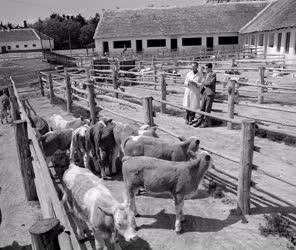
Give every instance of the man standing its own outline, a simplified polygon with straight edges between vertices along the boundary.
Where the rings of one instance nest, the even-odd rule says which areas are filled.
[[[199,100],[200,102],[200,83],[202,80],[202,76],[198,70],[198,64],[199,63],[195,62],[192,65],[192,71],[188,72],[186,76],[184,84],[185,86],[185,91],[183,99],[183,105],[186,109],[187,108],[195,110],[195,109],[199,109],[200,105]],[[191,125],[195,117],[195,112],[190,111],[186,110],[186,119],[185,123]]]
[[[200,110],[205,112],[210,113],[212,109],[212,105],[214,100],[215,95],[216,83],[216,74],[213,72],[211,63],[207,63],[206,66],[206,76],[204,81],[201,86],[203,86],[201,91],[202,95],[201,106]],[[198,127],[202,128],[207,127],[210,125],[210,117],[203,115],[202,115],[194,126],[194,127]]]

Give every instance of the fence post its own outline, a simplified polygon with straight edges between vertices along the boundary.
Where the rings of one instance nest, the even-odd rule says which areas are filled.
[[[37,222],[30,227],[29,231],[31,236],[32,248],[34,250],[44,250],[42,249],[51,250],[60,249],[58,241],[58,234],[60,233],[61,229],[60,222],[58,219],[54,218],[48,218],[50,219],[45,219],[37,221]]]
[[[9,92],[9,96],[10,104],[11,108],[10,106],[12,120],[15,121],[20,119],[20,115],[18,106],[17,99],[15,95],[14,90],[12,85],[11,84],[8,88]]]
[[[67,106],[67,112],[70,113],[72,112],[72,101],[71,84],[71,80],[66,68],[64,69],[65,77],[66,90]]]
[[[235,93],[235,85],[236,81],[235,80],[231,80],[229,81],[228,92],[228,117],[232,119],[233,117],[234,119],[234,109]],[[227,128],[231,130],[233,128],[233,124],[231,122],[227,122]]]
[[[44,96],[44,90],[43,83],[40,71],[39,70],[38,75],[39,82],[41,93],[41,95]]]
[[[154,83],[157,84],[157,68],[156,68],[154,56],[152,58],[152,63],[154,78]],[[155,91],[157,86],[155,84],[154,89]]]
[[[153,97],[145,97],[143,101],[144,116],[144,120],[145,124],[148,124],[150,126],[154,126],[153,111],[153,107],[152,100],[153,102]]]
[[[255,121],[246,119],[242,121],[242,141],[241,145],[240,164],[240,168],[238,182],[238,207],[243,214],[249,214],[250,210],[250,195],[251,177],[252,171],[253,153],[254,147],[255,125]]]
[[[18,121],[14,121],[14,131],[17,150],[20,168],[27,200],[30,201],[37,200],[37,195],[36,188],[34,180],[35,177],[32,163],[32,159],[29,146],[29,142],[27,130],[27,122],[24,120],[16,120]]]
[[[115,62],[114,68],[112,70],[112,78],[113,86],[114,90],[117,90],[118,88],[118,68]],[[115,93],[115,98],[118,98],[119,94],[118,96],[118,93]]]
[[[165,102],[166,98],[166,86],[165,73],[162,73],[161,76],[161,100],[164,100]],[[165,113],[166,108],[166,104],[162,103],[161,104],[161,113]]]
[[[87,85],[88,93],[88,100],[90,109],[90,113],[91,123],[94,124],[96,123],[96,104],[95,99],[94,86],[92,82],[90,80]]]
[[[258,85],[264,85],[264,80],[265,68],[263,67],[259,67],[259,71],[260,81],[259,80]],[[258,104],[262,104],[263,102],[264,97],[263,94],[263,87],[261,86],[262,87],[258,87]]]
[[[49,90],[50,102],[52,105],[54,97],[54,92],[53,87],[52,76],[50,72],[47,76],[47,80],[49,85]]]

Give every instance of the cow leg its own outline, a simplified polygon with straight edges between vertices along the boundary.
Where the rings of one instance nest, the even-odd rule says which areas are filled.
[[[120,149],[117,144],[116,145],[113,151],[112,156],[112,174],[116,174],[116,161],[119,154]]]
[[[134,213],[135,216],[138,217],[140,216],[138,212],[137,211],[136,205],[135,202],[135,191],[132,187],[128,187],[130,188],[127,188],[127,202],[129,205],[131,209]]]
[[[175,202],[176,217],[175,226],[175,232],[178,234],[180,234],[182,229],[181,225],[182,217],[183,214],[182,209],[184,204],[184,200],[180,195],[176,195],[174,198]]]
[[[95,244],[96,250],[103,250],[105,246],[105,242],[102,236],[102,233],[98,230],[93,230],[93,232],[95,240]]]
[[[89,160],[90,162],[90,157],[88,153],[86,151],[84,154],[83,160],[84,158],[84,167],[90,170],[91,170],[90,167]]]

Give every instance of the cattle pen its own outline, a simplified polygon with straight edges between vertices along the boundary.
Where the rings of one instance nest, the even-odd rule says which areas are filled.
[[[176,64],[172,66],[162,66],[156,69],[156,59],[152,63],[152,73],[146,76],[131,72],[121,70],[115,65],[109,69],[101,70],[90,68],[66,68],[64,74],[53,71],[39,72],[39,89],[42,96],[48,94],[51,104],[56,97],[65,100],[67,111],[71,113],[75,105],[88,111],[94,123],[97,119],[98,111],[103,110],[115,116],[120,116],[126,119],[139,124],[158,125],[158,129],[175,138],[179,138],[183,136],[155,123],[155,115],[158,116],[157,111],[163,114],[171,112],[170,107],[176,110],[186,110],[179,104],[168,99],[179,91],[174,88],[182,85],[181,77],[164,71],[172,67],[179,70],[183,68],[188,69],[187,65],[183,67]],[[247,68],[237,67],[236,70],[245,70],[257,72],[260,77],[260,81],[256,83],[249,83],[230,77],[227,86],[223,84],[219,91],[225,95],[227,100],[222,102],[227,103],[227,112],[220,114],[215,112],[211,114],[196,110],[190,110],[203,115],[208,116],[212,119],[221,121],[226,124],[229,130],[240,130],[240,155],[228,155],[216,149],[201,145],[203,149],[238,166],[238,172],[237,176],[229,173],[225,170],[218,167],[210,171],[206,178],[213,178],[219,183],[223,183],[223,179],[218,176],[215,171],[237,182],[237,184],[228,182],[227,187],[237,193],[237,206],[242,214],[251,214],[250,205],[251,199],[261,199],[252,193],[252,189],[273,196],[269,191],[260,188],[260,184],[251,179],[252,171],[265,175],[295,189],[296,184],[284,178],[271,174],[253,161],[253,154],[260,151],[261,147],[257,146],[255,133],[258,129],[279,135],[283,138],[296,138],[296,132],[289,130],[276,128],[265,125],[264,123],[278,124],[287,127],[296,127],[296,125],[267,119],[257,119],[247,116],[238,116],[235,112],[234,106],[243,106],[261,109],[267,109],[294,114],[294,110],[283,108],[268,107],[263,105],[265,90],[295,92],[295,88],[275,86],[268,86],[264,84],[264,72],[272,68]],[[10,90],[16,138],[18,142],[19,159],[24,170],[23,174],[24,182],[29,199],[36,199],[36,191],[39,200],[44,218],[57,218],[63,227],[62,233],[57,233],[60,249],[80,249],[82,245],[78,242],[64,207],[60,201],[40,147],[34,130],[31,125],[12,77]],[[130,116],[100,105],[100,100],[105,100],[141,109],[143,120],[137,119]],[[258,104],[237,103],[237,90],[249,92],[249,89],[241,89],[245,86],[254,88]],[[143,90],[144,94],[140,95],[133,93],[132,88],[137,88]],[[280,71],[296,72],[294,70],[280,69]],[[145,94],[145,88],[149,88],[149,95]],[[32,161],[25,158],[30,153]],[[294,216],[287,215],[291,220],[295,220]],[[287,206],[291,204],[282,200]],[[220,72],[226,68],[219,68]]]

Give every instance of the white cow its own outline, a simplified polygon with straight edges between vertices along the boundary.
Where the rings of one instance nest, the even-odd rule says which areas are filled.
[[[71,129],[76,129],[81,126],[85,124],[90,124],[90,121],[87,119],[82,118],[84,117],[75,118],[69,121],[65,120],[61,115],[55,114],[49,118],[50,122],[50,127],[54,130],[68,129],[73,128]]]
[[[85,222],[93,232],[95,239],[96,249],[103,249],[107,241],[114,245],[115,249],[121,249],[117,241],[117,233],[121,234],[125,239],[127,241],[132,241],[137,239],[135,228],[136,227],[134,214],[126,204],[122,204],[115,200],[110,191],[105,186],[102,181],[89,170],[85,168],[81,168],[72,163],[71,162],[69,169],[64,173],[63,180],[66,187],[66,192],[63,198],[63,202],[68,201],[74,215],[74,219],[77,225],[77,233],[79,238],[83,238],[84,234],[79,225],[82,225],[81,221]]]

